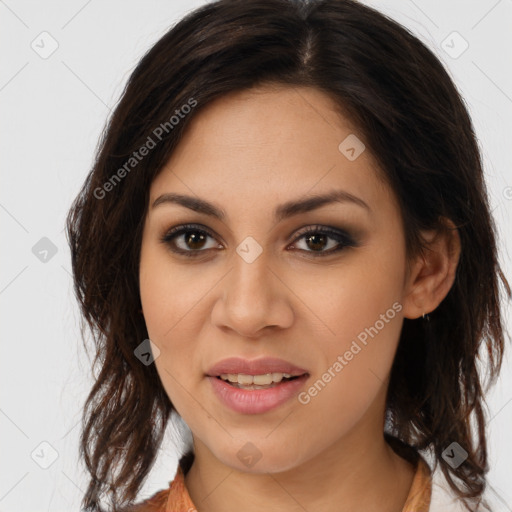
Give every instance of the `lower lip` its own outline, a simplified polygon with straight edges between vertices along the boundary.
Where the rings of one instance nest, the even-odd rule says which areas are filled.
[[[234,411],[244,414],[254,414],[263,413],[277,407],[296,395],[310,375],[306,374],[290,381],[284,381],[271,388],[256,390],[246,390],[232,386],[219,378],[210,376],[207,377],[210,381],[216,394],[223,403]]]

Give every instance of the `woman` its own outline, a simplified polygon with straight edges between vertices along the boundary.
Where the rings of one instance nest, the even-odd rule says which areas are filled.
[[[177,24],[146,54],[133,73],[103,137],[94,166],[69,214],[68,227],[76,292],[84,317],[95,336],[99,375],[86,403],[80,449],[92,478],[82,504],[86,510],[100,510],[101,496],[107,492],[114,510],[261,510],[383,511],[490,510],[482,498],[488,469],[482,379],[496,380],[501,364],[504,342],[500,303],[500,279],[509,298],[510,288],[500,269],[479,152],[470,117],[451,79],[432,53],[403,27],[375,11],[354,1],[222,0],[197,9]],[[172,411],[187,423],[194,439],[168,488],[129,509],[154,462]],[[489,351],[489,365],[482,375],[476,364],[479,350]]]

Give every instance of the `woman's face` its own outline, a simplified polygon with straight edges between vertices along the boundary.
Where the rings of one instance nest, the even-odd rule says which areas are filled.
[[[288,470],[347,443],[363,443],[382,434],[387,381],[400,334],[408,287],[404,234],[399,209],[392,191],[378,177],[375,162],[355,128],[336,113],[328,96],[313,88],[262,87],[226,96],[208,105],[192,122],[171,159],[151,185],[149,210],[145,219],[140,262],[140,291],[145,321],[151,341],[160,349],[154,364],[169,397],[204,452],[228,466],[250,472],[272,472]],[[302,378],[282,381],[271,390],[242,390],[217,378],[218,373],[271,374],[276,382],[286,370],[285,366],[233,367],[217,372],[211,367],[231,356],[253,361],[272,356],[293,365]],[[172,200],[152,204],[165,193],[189,197],[189,208]],[[337,192],[338,201],[313,203],[308,200]],[[172,228],[191,225],[166,242],[161,241]],[[195,212],[193,204],[212,205]],[[222,211],[222,219],[210,214]]]

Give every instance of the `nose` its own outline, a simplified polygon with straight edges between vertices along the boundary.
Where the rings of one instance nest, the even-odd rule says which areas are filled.
[[[249,263],[237,255],[234,258],[234,265],[219,285],[221,290],[212,311],[212,321],[218,328],[231,329],[243,337],[250,338],[256,338],[267,332],[267,328],[287,328],[293,323],[294,315],[290,300],[293,294],[284,281],[278,270],[272,269],[266,257],[262,254],[254,261]]]

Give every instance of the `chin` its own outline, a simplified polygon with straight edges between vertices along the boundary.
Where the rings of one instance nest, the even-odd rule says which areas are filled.
[[[233,447],[230,448],[230,453],[227,457],[225,452],[216,456],[224,464],[237,471],[254,474],[279,473],[293,469],[303,463],[303,459],[304,455],[298,451],[296,447],[288,449],[281,442],[279,446],[271,443],[262,441],[261,443],[248,441],[245,440],[239,443],[235,443],[236,447],[233,452]]]

